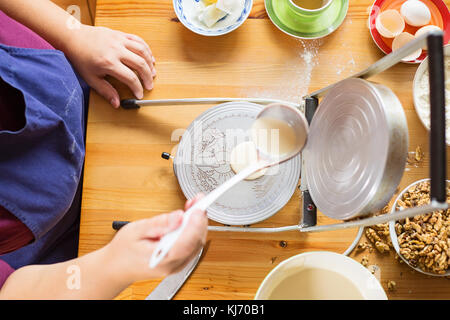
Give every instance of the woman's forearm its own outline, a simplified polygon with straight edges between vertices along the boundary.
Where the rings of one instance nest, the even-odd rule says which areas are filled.
[[[74,68],[90,87],[102,96],[116,108],[120,107],[120,96],[115,87],[109,82],[108,77],[114,78],[129,87],[137,99],[142,99],[144,95],[144,89],[153,90],[153,79],[156,75],[155,60],[148,44],[139,36],[112,29],[81,24],[70,14],[49,0],[0,0],[0,9],[13,19],[33,30],[57,49],[63,52]]]
[[[66,262],[49,265],[32,265],[21,268],[12,273],[0,290],[0,299],[111,299],[115,297],[132,282],[122,274],[118,273],[113,266],[114,262],[108,256],[107,247],[98,250],[81,257]]]
[[[51,44],[55,48],[65,52],[67,50],[72,38],[76,37],[78,29],[77,25],[73,23],[73,17],[67,12],[49,0],[0,0],[0,9],[12,18],[34,31]]]

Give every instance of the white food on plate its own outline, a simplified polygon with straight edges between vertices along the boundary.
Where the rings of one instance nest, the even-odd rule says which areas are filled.
[[[379,13],[377,17],[375,22],[375,26],[378,32],[384,37],[389,38],[393,38],[398,35],[404,30],[405,26],[405,22],[403,18],[397,10],[389,9]]]
[[[241,13],[244,8],[244,0],[200,0],[199,2],[195,2],[195,15],[201,24],[209,28],[219,27],[217,22],[226,20],[220,27],[225,27],[232,24],[237,21]]]
[[[416,105],[419,116],[424,122],[425,126],[429,129],[430,127],[430,110],[429,87],[429,73],[427,68],[418,80],[417,87],[415,87],[415,94],[419,103]],[[447,144],[450,144],[450,103],[450,57],[446,56],[444,64],[445,70],[445,95],[446,99],[445,103],[446,107],[445,113],[446,121],[446,136]]]
[[[415,36],[417,38],[424,34],[425,34],[431,31],[438,31],[443,30],[437,26],[433,25],[428,25],[421,28],[416,31]],[[426,44],[423,48],[425,51],[427,48]]]
[[[400,13],[404,18],[407,24],[418,27],[426,25],[430,22],[431,18],[431,13],[428,7],[424,3],[419,0],[406,0],[402,5],[400,9]]]
[[[216,4],[211,4],[203,9],[200,13],[198,17],[200,21],[204,23],[208,28],[210,28],[214,25],[221,19],[227,15],[227,13],[221,10],[216,7]]]
[[[217,5],[217,8],[229,14],[231,14],[236,11],[242,11],[242,10],[244,7],[244,1],[242,0],[217,0],[216,7]]]
[[[402,32],[402,33],[395,37],[392,43],[392,50],[394,51],[399,49],[411,41],[415,40],[415,37],[411,34],[407,32]],[[404,61],[412,61],[416,59],[421,55],[423,49],[419,49],[407,56],[402,59]]]
[[[250,165],[255,163],[258,161],[258,157],[256,148],[255,144],[251,141],[247,141],[239,144],[232,150],[230,157],[230,165],[232,170],[237,174],[244,169]],[[258,178],[262,176],[267,172],[267,167],[254,173],[246,178],[245,180],[253,180]]]

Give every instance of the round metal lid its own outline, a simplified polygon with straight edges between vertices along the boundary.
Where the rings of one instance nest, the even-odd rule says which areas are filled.
[[[191,198],[200,192],[207,194],[234,175],[229,163],[230,153],[237,144],[251,139],[249,130],[253,122],[263,106],[246,102],[232,102],[218,105],[209,109],[198,117],[187,129],[182,138],[177,150],[174,167],[179,184],[186,198]],[[256,223],[268,218],[280,210],[291,198],[298,184],[301,164],[299,155],[282,164],[269,168],[263,177],[250,181],[243,180],[222,196],[212,205],[207,210],[209,218],[220,223],[231,225],[247,225]]]
[[[308,142],[304,152],[306,177],[311,196],[318,209],[327,216],[337,219],[344,220],[356,217],[373,198],[381,182],[385,168],[389,144],[389,130],[382,100],[377,90],[370,82],[359,79],[348,79],[339,83],[329,91],[320,104],[312,120],[308,137]]]

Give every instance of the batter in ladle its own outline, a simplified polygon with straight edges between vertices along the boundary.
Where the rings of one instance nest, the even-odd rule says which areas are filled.
[[[248,166],[258,161],[258,150],[271,158],[282,158],[286,155],[294,151],[300,141],[303,145],[306,140],[306,130],[304,135],[297,137],[292,127],[287,122],[273,118],[267,117],[262,117],[255,120],[251,128],[252,136],[252,141],[244,142],[238,145],[232,150],[230,160],[230,165],[232,169],[236,174]],[[267,169],[261,169],[244,180],[254,180],[264,175]]]
[[[293,128],[286,122],[278,119],[267,117],[260,117],[252,124],[252,138],[255,143],[258,150],[271,158],[282,158],[286,155],[294,151],[299,143],[304,144],[306,140],[306,133],[302,136],[297,137]]]

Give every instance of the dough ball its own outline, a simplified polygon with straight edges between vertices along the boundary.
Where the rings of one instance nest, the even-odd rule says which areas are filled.
[[[232,151],[230,157],[230,165],[232,170],[237,174],[244,169],[250,165],[258,161],[257,154],[257,150],[255,145],[252,141],[248,141],[238,144]],[[264,175],[268,168],[264,168],[254,173],[246,178],[245,180],[254,180]]]

